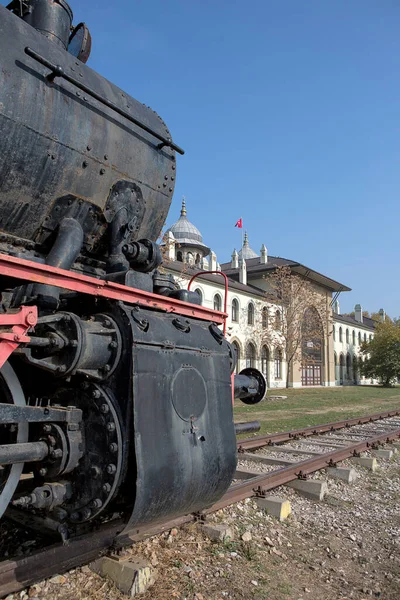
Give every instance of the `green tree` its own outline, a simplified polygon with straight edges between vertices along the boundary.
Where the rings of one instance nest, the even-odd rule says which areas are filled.
[[[369,342],[364,342],[361,347],[361,351],[365,357],[365,362],[360,364],[360,369],[363,375],[369,378],[379,379],[383,386],[388,387],[396,381],[400,376],[400,325],[390,321],[385,321],[377,325],[374,338]]]

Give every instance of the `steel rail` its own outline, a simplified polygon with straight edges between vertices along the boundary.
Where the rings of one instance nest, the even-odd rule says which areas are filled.
[[[234,503],[238,502],[250,496],[255,495],[261,496],[267,491],[290,482],[297,479],[305,479],[307,475],[330,466],[334,466],[336,463],[352,457],[358,456],[361,452],[375,447],[379,444],[390,442],[400,438],[400,429],[383,432],[371,438],[352,444],[340,449],[318,455],[314,457],[274,471],[262,474],[251,478],[242,483],[234,484],[223,497],[223,498],[204,513],[214,512]]]
[[[308,437],[320,433],[324,433],[350,427],[396,416],[400,416],[400,410],[394,410],[378,413],[363,417],[358,417],[330,423],[319,425],[273,434],[244,439],[237,442],[239,452],[247,450],[260,448],[267,445],[271,445],[277,443],[289,441],[301,437]]]
[[[197,519],[199,515],[187,515],[167,522],[136,528],[132,530],[124,530],[122,521],[116,521],[104,526],[96,532],[71,540],[66,544],[58,543],[27,556],[0,562],[0,597],[17,592],[41,580],[53,576],[55,572],[61,573],[89,562],[99,557],[102,553],[128,545]],[[385,431],[373,437],[321,455],[288,466],[275,471],[257,475],[242,483],[234,484],[220,500],[208,509],[202,511],[201,515],[207,515],[251,496],[262,496],[266,491],[299,478],[305,478],[310,474],[348,458],[359,455],[361,451],[373,448],[380,444],[400,439],[400,429]],[[398,410],[367,417],[359,418],[296,431],[301,433],[312,430],[317,433],[330,431],[332,426],[339,428],[371,421],[398,415]],[[293,438],[293,431],[283,434],[274,434],[274,440],[280,435],[292,435],[279,441],[286,441]],[[268,441],[260,445],[260,436],[258,440],[258,446],[268,445]],[[263,441],[273,436],[262,436]],[[329,427],[320,431],[320,427]]]

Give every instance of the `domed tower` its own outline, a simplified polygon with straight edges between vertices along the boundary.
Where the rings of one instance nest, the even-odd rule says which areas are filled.
[[[243,246],[239,253],[239,261],[242,259],[246,260],[248,259],[257,258],[259,255],[254,251],[252,249],[249,244],[247,231],[246,231],[244,238]]]
[[[185,199],[183,198],[182,203],[182,207],[180,216],[177,222],[168,230],[174,237],[176,242],[175,247],[175,260],[186,263],[201,266],[203,258],[207,256],[210,252],[210,248],[205,245],[200,231],[188,220]]]

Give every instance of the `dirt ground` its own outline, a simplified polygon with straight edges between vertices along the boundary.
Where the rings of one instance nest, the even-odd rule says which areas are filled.
[[[125,556],[146,558],[153,566],[156,580],[153,586],[139,596],[143,600],[228,600],[335,600],[379,598],[383,600],[400,600],[400,453],[389,460],[380,460],[378,472],[372,473],[360,467],[354,467],[359,475],[356,482],[350,485],[332,480],[327,481],[329,492],[324,501],[319,503],[303,498],[290,488],[279,488],[273,493],[291,500],[292,514],[287,521],[280,523],[259,510],[254,500],[248,500],[225,509],[209,517],[209,521],[230,525],[233,530],[233,539],[213,543],[203,535],[200,525],[192,524],[146,541],[124,551]],[[87,566],[55,577],[19,594],[9,596],[7,600],[76,600],[122,600],[128,597],[120,593],[111,582],[96,575]],[[318,478],[325,477],[320,472]]]

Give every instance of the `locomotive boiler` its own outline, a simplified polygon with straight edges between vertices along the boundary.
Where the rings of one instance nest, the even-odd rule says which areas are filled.
[[[11,508],[69,536],[119,515],[128,529],[208,508],[222,496],[230,484],[236,467],[236,443],[232,406],[233,395],[253,404],[264,396],[265,382],[260,372],[249,368],[234,378],[235,354],[221,328],[227,315],[202,307],[198,294],[178,288],[172,276],[161,269],[162,257],[157,242],[171,203],[176,175],[176,152],[181,153],[161,117],[86,66],[92,42],[85,24],[72,27],[73,14],[66,0],[16,0],[0,8],[0,452],[0,517]]]

